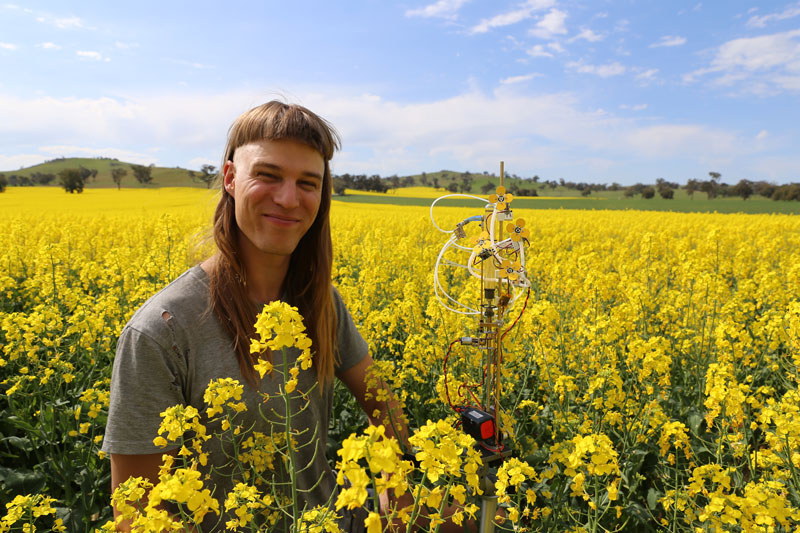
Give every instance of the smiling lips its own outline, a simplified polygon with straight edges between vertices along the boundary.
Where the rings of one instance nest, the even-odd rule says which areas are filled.
[[[294,218],[280,215],[276,214],[264,214],[263,216],[271,222],[275,223],[279,225],[291,225],[299,222],[299,219]]]

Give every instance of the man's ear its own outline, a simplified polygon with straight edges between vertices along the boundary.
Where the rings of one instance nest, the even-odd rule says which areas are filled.
[[[235,172],[235,168],[233,162],[229,160],[225,162],[222,170],[223,176],[223,187],[229,194],[233,195],[235,188],[234,184]]]

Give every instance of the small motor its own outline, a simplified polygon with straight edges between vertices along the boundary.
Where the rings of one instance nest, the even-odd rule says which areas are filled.
[[[462,426],[464,431],[478,441],[484,442],[489,441],[493,441],[496,434],[496,424],[495,417],[489,413],[474,407],[463,407],[460,411]]]

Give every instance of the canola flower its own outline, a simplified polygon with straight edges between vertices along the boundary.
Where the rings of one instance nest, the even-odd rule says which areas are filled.
[[[535,472],[525,473],[524,490],[509,495],[507,520],[497,527],[570,531],[592,525],[610,530],[731,531],[790,531],[800,526],[800,422],[798,393],[800,346],[800,220],[793,216],[514,210],[526,224],[509,230],[530,242],[525,274],[532,284],[531,297],[515,328],[505,336],[500,420],[509,443]],[[99,456],[107,409],[110,368],[117,336],[136,307],[209,251],[200,239],[207,227],[208,209],[186,200],[185,192],[147,191],[150,201],[126,200],[126,191],[106,191],[98,203],[86,191],[79,206],[64,196],[9,210],[0,243],[0,405],[6,439],[0,443],[0,465],[41,488],[29,493],[22,483],[0,493],[3,526],[19,513],[15,498],[53,498],[52,506],[70,510],[58,527],[52,513],[30,518],[31,528],[89,531],[109,521],[108,459]],[[474,320],[444,311],[432,295],[431,266],[443,241],[430,225],[425,208],[380,207],[333,202],[334,281],[379,363],[382,378],[398,394],[412,430],[447,419],[450,413],[443,391],[443,360],[449,341],[474,331]],[[466,403],[481,380],[482,360],[467,348],[455,347],[448,366],[450,392]],[[347,391],[335,390],[336,418],[329,429],[332,462],[349,435],[363,435],[363,421]],[[447,472],[419,490],[419,506],[464,499],[464,508],[478,503],[481,495],[465,481],[451,483]],[[247,466],[274,467],[286,442],[270,442],[270,435],[253,435],[241,455]],[[474,301],[480,294],[455,268],[441,272],[441,283],[459,299]],[[218,390],[221,420],[235,412],[235,385],[223,384]],[[474,213],[470,209],[442,208],[436,221],[445,228]],[[186,468],[202,459],[202,441],[185,443],[187,454],[175,459]],[[434,451],[425,441],[440,438],[427,433],[411,453]],[[414,464],[408,493],[418,486],[422,469]],[[260,358],[264,375],[277,370],[265,356]],[[426,457],[432,473],[449,468]],[[481,242],[475,227],[463,245]],[[510,319],[518,316],[522,301],[508,311]],[[169,529],[169,516],[152,517]],[[23,522],[16,517],[10,528],[21,531]],[[370,468],[363,457],[356,462],[366,472]],[[181,487],[194,487],[187,476]]]

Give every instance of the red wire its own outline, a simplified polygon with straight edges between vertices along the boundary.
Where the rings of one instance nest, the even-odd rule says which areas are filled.
[[[530,288],[528,288],[526,293],[526,297],[522,308],[519,314],[515,320],[501,336],[501,342],[510,331],[515,327],[517,323],[520,319],[524,312],[526,308],[530,294]]]

